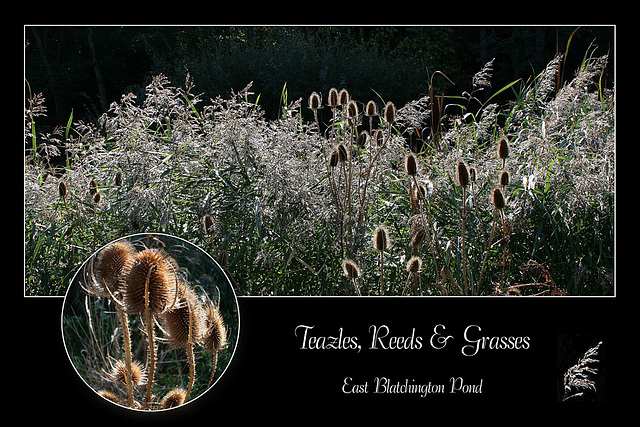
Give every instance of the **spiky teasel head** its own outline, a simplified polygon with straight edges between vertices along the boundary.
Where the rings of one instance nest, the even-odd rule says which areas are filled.
[[[459,185],[466,188],[469,184],[470,180],[469,173],[468,169],[464,161],[459,161],[457,165],[456,172],[456,181],[457,181]]]
[[[378,112],[376,103],[372,100],[370,100],[366,105],[364,114],[368,117],[373,117],[378,115]]]
[[[335,108],[338,106],[339,98],[338,90],[335,88],[331,88],[329,92],[328,99],[328,104],[331,108]]]
[[[469,178],[471,183],[475,182],[477,177],[477,171],[475,167],[470,167],[469,170]]]
[[[504,165],[504,161],[508,158],[509,154],[509,149],[507,140],[506,136],[502,136],[498,142],[498,154],[499,158],[503,160]]]
[[[376,250],[381,252],[386,251],[391,247],[391,242],[388,231],[387,227],[383,226],[377,226],[374,232],[373,239],[373,245]]]
[[[504,209],[505,205],[506,205],[504,197],[501,190],[499,188],[495,188],[492,194],[492,199],[494,206],[497,210],[501,210]]]
[[[406,266],[407,272],[414,274],[421,272],[422,266],[422,260],[419,256],[414,256],[407,262]]]
[[[111,402],[122,406],[126,406],[125,402],[124,402],[114,393],[110,391],[106,390],[99,390],[98,393],[99,395],[107,400],[111,401]]]
[[[96,181],[93,179],[91,179],[89,183],[89,192],[92,197],[96,195],[98,191]]]
[[[203,337],[202,344],[207,351],[214,353],[224,348],[227,344],[227,329],[222,315],[218,307],[214,306],[211,302],[205,305],[205,318],[206,330]]]
[[[376,146],[380,147],[381,146],[384,144],[385,137],[384,132],[382,129],[376,129],[376,131],[374,133],[373,138],[376,144]]]
[[[413,248],[419,248],[425,240],[427,236],[427,234],[424,228],[420,227],[415,233],[412,238],[410,243]]]
[[[505,170],[503,170],[500,175],[500,185],[503,187],[507,186],[509,183],[509,173]]]
[[[117,186],[121,186],[123,183],[123,176],[122,171],[118,170],[116,173],[114,180],[114,184]]]
[[[112,364],[111,371],[106,375],[112,382],[122,384],[127,384],[127,367],[125,361],[121,360],[117,360]],[[143,385],[146,383],[147,377],[143,364],[136,360],[131,362],[131,376],[130,381],[132,385],[137,386]]]
[[[58,188],[60,197],[64,200],[66,198],[67,192],[67,186],[65,182],[64,181],[60,181]]]
[[[330,167],[336,167],[339,161],[339,154],[337,148],[335,148],[331,151],[328,162]]]
[[[357,117],[359,113],[359,109],[356,102],[352,100],[351,99],[348,103],[346,108],[347,112],[347,116],[351,121],[356,120]]]
[[[160,409],[168,409],[176,407],[184,404],[187,396],[187,391],[180,387],[176,387],[168,392],[160,401]]]
[[[344,143],[340,142],[342,143],[339,143],[336,149],[337,149],[338,157],[339,162],[343,163],[347,160],[348,156],[348,151]]]
[[[338,94],[338,104],[342,106],[344,106],[348,104],[350,100],[350,96],[348,91],[347,90],[347,89],[342,88]]]
[[[405,169],[406,173],[410,176],[415,176],[417,173],[417,162],[415,157],[412,153],[408,153],[405,159]]]
[[[174,307],[159,316],[160,323],[167,336],[169,343],[175,347],[185,346],[189,343],[199,342],[202,338],[206,330],[205,317],[205,311],[200,301],[196,292],[185,282],[180,282],[178,289],[178,299]]]
[[[151,314],[159,314],[172,307],[176,302],[178,289],[177,264],[174,259],[161,249],[145,249],[129,259],[123,269],[123,278],[125,282],[123,287],[125,307],[129,313],[143,313],[145,309],[145,289],[148,289],[148,298],[149,310]]]
[[[383,116],[385,121],[390,124],[394,123],[396,119],[396,108],[392,101],[388,101],[390,102],[387,102],[384,108],[384,112]]]
[[[359,267],[356,262],[350,259],[345,259],[342,263],[343,274],[346,278],[351,279],[356,279],[360,277],[362,273]]]
[[[357,143],[357,144],[360,149],[364,149],[366,146],[367,141],[369,138],[369,133],[365,130],[364,130],[358,134]]]
[[[123,284],[122,277],[122,273],[124,268],[134,256],[136,251],[132,244],[127,240],[122,240],[110,244],[101,250],[97,255],[96,274],[96,287],[98,291],[114,295],[119,292]]]
[[[321,102],[322,104],[321,95],[314,91],[312,93],[309,98],[309,108],[313,110],[316,110],[321,108]]]

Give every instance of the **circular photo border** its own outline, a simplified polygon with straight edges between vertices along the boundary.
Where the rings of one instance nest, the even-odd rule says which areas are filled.
[[[141,411],[161,411],[184,405],[200,397],[216,383],[226,370],[234,355],[240,330],[239,308],[236,294],[227,275],[215,259],[198,246],[177,236],[160,233],[141,233],[121,237],[101,247],[82,264],[71,281],[63,300],[61,318],[62,337],[67,355],[76,372],[89,388],[110,402],[129,409]]]

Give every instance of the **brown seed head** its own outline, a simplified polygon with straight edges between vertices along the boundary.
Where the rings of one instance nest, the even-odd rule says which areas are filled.
[[[470,167],[469,170],[469,174],[470,182],[472,183],[476,181],[476,179],[477,171],[475,167]]]
[[[345,89],[341,89],[339,93],[338,94],[338,104],[343,106],[347,104],[349,102],[350,98],[349,92]]]
[[[160,409],[168,409],[176,407],[184,404],[187,395],[187,391],[180,387],[176,387],[167,393],[162,399],[160,403]]]
[[[174,346],[185,346],[190,342],[192,343],[199,342],[204,335],[206,329],[205,318],[205,312],[201,304],[195,291],[185,282],[180,282],[178,289],[178,301],[175,307],[161,314],[159,317],[160,322],[168,336],[169,343]]]
[[[421,271],[422,265],[422,260],[421,258],[417,256],[413,256],[407,263],[406,268],[409,273],[417,273]]]
[[[210,214],[206,214],[202,219],[203,228],[205,233],[209,235],[213,235],[216,232],[213,218]]]
[[[97,185],[96,181],[92,179],[89,184],[89,191],[91,196],[95,196],[98,190],[97,189]]]
[[[338,156],[339,162],[343,163],[347,160],[348,156],[348,152],[346,147],[344,143],[340,143],[337,147]]]
[[[339,161],[339,154],[337,148],[334,148],[331,152],[330,156],[329,157],[329,163],[330,167],[336,167]]]
[[[492,198],[494,206],[496,209],[500,210],[504,209],[505,205],[505,200],[502,193],[500,189],[496,188],[493,192],[492,194]]]
[[[415,176],[417,173],[417,162],[415,156],[411,153],[410,153],[406,156],[405,163],[405,170],[407,174],[411,176]]]
[[[378,147],[382,146],[384,142],[384,131],[381,129],[377,129],[374,133],[374,139]]]
[[[127,384],[127,369],[125,361],[121,360],[117,360],[113,365],[109,377],[113,382],[124,384]],[[131,384],[138,386],[146,383],[146,373],[142,364],[139,361],[135,360],[131,364]]]
[[[310,96],[309,99],[309,108],[313,110],[317,110],[317,109],[321,108],[321,97],[318,93],[314,91]]]
[[[505,136],[504,136],[499,140],[498,145],[498,155],[500,159],[504,160],[508,157],[509,153],[509,149],[507,140]]]
[[[384,120],[388,123],[390,124],[395,122],[396,118],[396,108],[394,104],[390,101],[388,102],[387,102],[384,108]]]
[[[58,188],[59,190],[59,194],[62,199],[65,199],[67,192],[67,186],[65,182],[64,181],[60,181]]]
[[[342,263],[343,275],[349,279],[356,279],[361,276],[361,271],[359,267],[354,260],[346,259]]]
[[[359,110],[356,102],[352,100],[348,102],[347,107],[347,117],[352,120],[356,119],[359,113]]]
[[[142,313],[145,309],[145,288],[148,288],[148,299],[149,309],[152,314],[159,314],[172,307],[176,299],[177,285],[177,263],[165,252],[158,249],[145,249],[131,258],[123,268],[123,277],[126,283],[123,289],[124,293],[124,301],[128,311],[132,313]]]
[[[372,100],[370,100],[366,105],[365,112],[365,116],[370,117],[377,116],[378,114],[377,107],[376,103]]]
[[[119,291],[122,284],[121,276],[123,269],[135,254],[136,250],[130,242],[126,240],[111,243],[100,251],[97,257],[96,278],[98,285],[98,289],[102,291],[107,291],[107,287],[112,295]]]
[[[339,98],[337,89],[335,88],[331,88],[329,92],[328,101],[328,105],[333,108],[337,107],[338,105],[338,98]]]
[[[388,229],[384,226],[377,226],[374,233],[373,242],[374,248],[378,251],[385,251],[389,249],[391,245],[391,241],[390,241]]]
[[[364,130],[358,134],[357,143],[357,144],[360,149],[364,149],[367,141],[369,137],[368,131]]]
[[[116,175],[115,176],[115,185],[117,186],[121,186],[123,182],[123,175],[121,171],[117,171]]]
[[[224,348],[227,344],[227,329],[222,315],[219,309],[210,304],[205,307],[205,314],[206,330],[202,343],[204,348],[208,351],[214,353]]]
[[[457,175],[456,175],[458,183],[463,187],[467,187],[469,183],[469,173],[466,165],[463,161],[459,161],[457,167]]]
[[[509,174],[508,172],[503,170],[500,175],[500,185],[504,187],[505,186],[509,184]]]

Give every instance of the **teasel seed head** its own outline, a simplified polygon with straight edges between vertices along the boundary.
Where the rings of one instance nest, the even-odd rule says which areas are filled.
[[[475,167],[470,167],[469,170],[469,178],[471,183],[475,182],[476,180],[477,175],[477,171]]]
[[[224,348],[227,344],[227,328],[220,310],[211,303],[205,305],[205,320],[206,330],[202,342],[203,347],[208,351],[214,353]]]
[[[122,406],[126,406],[127,405],[123,402],[121,400],[117,395],[110,391],[106,390],[101,390],[97,392],[99,395],[107,400],[111,401],[111,402]]]
[[[390,101],[388,102],[387,102],[384,108],[384,120],[388,123],[390,124],[395,122],[396,118],[396,108],[394,104]]]
[[[373,241],[374,248],[378,251],[387,251],[391,245],[391,241],[389,235],[388,229],[384,226],[377,226],[374,232]]]
[[[66,198],[67,192],[67,186],[65,182],[64,181],[60,181],[58,188],[60,197],[64,200]]]
[[[214,220],[212,216],[208,214],[205,214],[202,219],[203,229],[206,235],[213,235],[216,233]]]
[[[123,175],[121,171],[117,171],[115,177],[114,182],[116,186],[121,186],[123,183]]]
[[[93,200],[95,204],[99,204],[101,200],[101,194],[100,192],[96,192],[93,196]]]
[[[127,369],[125,361],[121,360],[117,360],[113,365],[108,376],[110,380],[116,383],[127,384]],[[135,386],[145,385],[147,377],[143,365],[139,361],[135,360],[131,362],[131,383]]]
[[[339,161],[339,154],[337,148],[334,148],[331,152],[329,158],[329,163],[330,167],[336,167]]]
[[[405,169],[406,173],[410,176],[415,176],[417,173],[417,162],[415,156],[411,153],[410,153],[406,156],[405,163]]]
[[[503,186],[503,187],[508,185],[509,183],[509,174],[507,171],[503,170],[500,175],[500,185]]]
[[[342,263],[343,275],[349,279],[356,279],[360,277],[362,273],[359,267],[355,261],[349,259],[345,259]]]
[[[366,105],[365,112],[365,116],[369,117],[373,117],[378,115],[378,112],[376,103],[372,100],[370,100]]]
[[[339,98],[337,89],[335,88],[331,88],[329,92],[328,101],[328,105],[333,108],[337,107]]]
[[[348,91],[347,90],[347,89],[342,88],[338,94],[338,104],[344,106],[348,104],[350,100],[350,96]]]
[[[412,238],[411,242],[411,246],[415,248],[419,248],[425,240],[427,236],[426,231],[423,229],[425,228],[421,228],[417,230]]]
[[[346,147],[344,143],[340,143],[337,147],[338,159],[341,163],[343,163],[347,160],[348,156],[348,152]]]
[[[181,405],[185,403],[186,398],[187,394],[187,391],[180,387],[176,387],[170,391],[161,399],[160,404],[160,409],[168,409],[176,407]]]
[[[467,187],[469,184],[469,174],[468,169],[466,165],[463,161],[459,161],[457,165],[457,175],[456,173],[457,182],[463,187]]]
[[[422,266],[422,260],[421,258],[417,256],[413,256],[407,263],[406,268],[408,273],[417,273],[421,272]]]
[[[89,192],[91,196],[95,196],[96,195],[98,191],[97,188],[97,184],[95,180],[91,179],[89,185]]]
[[[145,249],[134,256],[127,262],[123,269],[123,279],[127,282],[123,288],[125,305],[130,313],[142,313],[145,309],[145,286],[148,286],[149,300],[149,309],[151,314],[159,314],[172,307],[176,300],[177,285],[178,281],[177,275],[178,266],[174,259],[161,249]]]
[[[505,205],[505,200],[501,190],[499,188],[495,188],[492,194],[492,198],[494,206],[497,210],[500,210],[504,209]]]
[[[108,292],[115,295],[120,290],[122,283],[122,273],[124,268],[135,255],[136,251],[132,244],[127,240],[122,240],[110,244],[101,250],[97,256],[96,279],[98,283],[98,290]]]
[[[356,102],[352,100],[350,100],[347,105],[346,110],[347,108],[347,117],[351,120],[356,120],[359,113],[359,110]]]
[[[206,330],[205,317],[205,312],[199,299],[197,294],[190,285],[185,282],[180,282],[178,289],[178,300],[175,306],[169,310],[159,315],[159,319],[164,331],[166,332],[169,343],[175,347],[186,346],[189,342],[193,343],[198,342],[202,339]]]
[[[381,129],[377,129],[374,133],[374,139],[376,143],[376,147],[377,145],[379,147],[383,145],[385,137],[384,135],[384,131]]]
[[[317,110],[317,109],[321,108],[321,103],[322,103],[321,99],[321,95],[314,91],[312,93],[309,98],[309,108],[313,110]]]
[[[509,149],[507,140],[505,136],[502,136],[498,143],[498,157],[504,161],[508,156],[509,154]]]
[[[369,137],[368,131],[364,130],[358,134],[357,143],[357,144],[360,149],[364,149],[366,147],[366,143]]]

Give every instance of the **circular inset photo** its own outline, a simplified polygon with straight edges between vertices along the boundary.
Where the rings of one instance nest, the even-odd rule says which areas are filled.
[[[167,410],[190,402],[202,395],[222,376],[234,353],[239,331],[239,312],[236,295],[226,274],[213,258],[197,246],[172,235],[147,233],[127,236],[107,244],[91,256],[77,271],[64,298],[61,323],[64,343],[69,358],[77,373],[89,387],[107,400],[124,407],[142,411]]]

